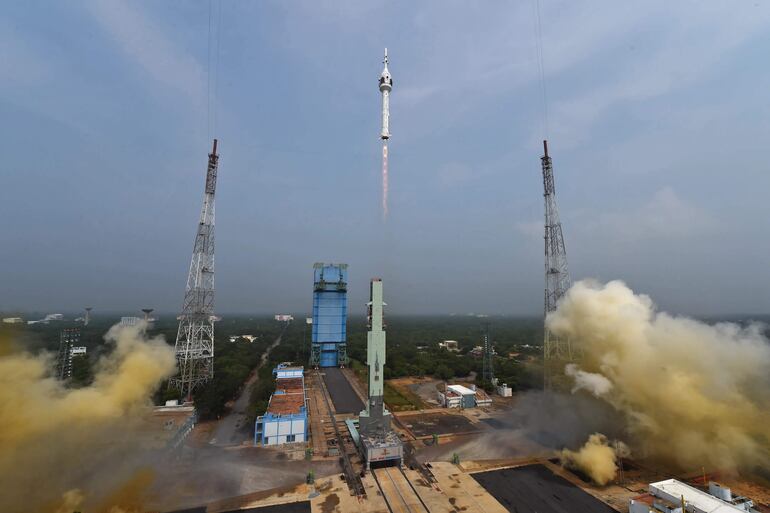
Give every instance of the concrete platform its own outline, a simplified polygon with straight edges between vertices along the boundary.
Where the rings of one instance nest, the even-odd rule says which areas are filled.
[[[332,367],[320,369],[323,374],[323,378],[335,409],[335,413],[346,414],[358,414],[365,406],[340,368]]]
[[[615,513],[614,509],[565,479],[556,475],[543,465],[537,464],[511,468],[502,469],[471,474],[475,480],[510,512],[533,511],[540,513]]]
[[[405,414],[396,414],[401,422],[418,438],[430,437],[434,434],[439,435],[475,433],[485,428],[475,424],[462,414],[452,412],[444,409],[436,413],[426,413],[403,415]]]
[[[431,471],[437,482],[437,488],[446,499],[451,507],[448,511],[470,513],[506,513],[506,509],[475,480],[456,466],[448,462],[430,462]],[[431,511],[435,510],[431,506]],[[443,511],[437,509],[434,511]]]

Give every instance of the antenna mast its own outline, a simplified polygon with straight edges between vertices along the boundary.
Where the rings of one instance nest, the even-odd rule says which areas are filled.
[[[489,322],[486,322],[484,328],[484,333],[483,362],[482,375],[483,381],[496,385],[494,376],[493,359],[493,352],[492,343],[490,337],[490,333]]]
[[[570,287],[571,283],[561,223],[559,217],[556,201],[555,185],[551,158],[548,154],[547,141],[543,140],[544,154],[541,159],[544,189],[545,215],[545,231],[544,235],[545,249],[545,285],[544,312],[545,316],[556,309],[558,303]],[[563,365],[573,360],[574,354],[569,340],[554,336],[546,325],[544,333],[544,382],[545,388],[552,388],[554,376],[563,372]]]
[[[179,374],[171,380],[170,385],[178,389],[187,400],[191,400],[193,390],[213,377],[214,335],[214,253],[215,193],[218,167],[217,140],[214,138],[212,151],[208,156],[208,163],[205,186],[204,200],[196,235],[186,289],[175,346]]]

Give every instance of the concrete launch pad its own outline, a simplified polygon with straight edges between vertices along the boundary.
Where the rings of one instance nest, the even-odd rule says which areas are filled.
[[[324,382],[331,398],[336,413],[343,414],[358,414],[364,407],[363,403],[352,387],[340,368],[334,367],[329,367],[322,370]]]

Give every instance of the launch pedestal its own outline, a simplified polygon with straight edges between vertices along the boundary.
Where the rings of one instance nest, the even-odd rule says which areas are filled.
[[[393,431],[389,431],[381,436],[361,436],[361,451],[366,463],[366,467],[369,471],[373,466],[396,466],[400,465],[403,460],[403,445],[397,434]]]
[[[359,447],[366,462],[367,470],[374,463],[387,463],[400,464],[403,458],[403,446],[398,436],[391,428],[392,414],[384,407],[384,372],[386,340],[383,318],[383,295],[382,280],[373,278],[370,285],[370,301],[368,305],[367,363],[368,367],[368,396],[366,409],[361,412],[359,418]]]

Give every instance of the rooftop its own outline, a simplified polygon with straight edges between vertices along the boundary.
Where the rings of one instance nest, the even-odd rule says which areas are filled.
[[[267,410],[267,413],[277,415],[282,415],[297,414],[301,412],[305,405],[304,391],[299,393],[272,394]]]
[[[304,379],[300,377],[294,378],[280,378],[276,379],[276,389],[270,399],[266,413],[276,415],[300,414],[305,405]]]
[[[461,394],[464,395],[475,395],[476,391],[470,389],[462,385],[448,385],[447,389]]]
[[[667,500],[676,503],[683,497],[688,505],[693,506],[696,510],[711,513],[731,513],[744,512],[746,511],[719,499],[705,492],[674,479],[667,480],[649,484],[649,491],[653,496]]]
[[[303,378],[277,378],[276,381],[276,392],[280,392],[289,394],[296,393],[302,393],[304,389],[304,382]]]

